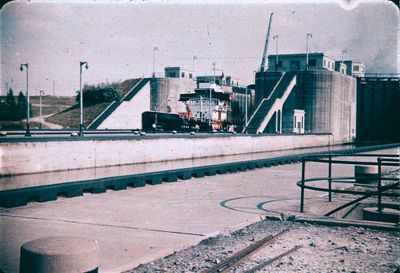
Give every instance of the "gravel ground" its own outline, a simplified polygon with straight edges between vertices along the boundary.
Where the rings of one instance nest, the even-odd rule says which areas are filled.
[[[296,246],[303,247],[277,261],[256,272],[350,272],[354,273],[367,272],[400,272],[400,231],[381,231],[362,228],[348,227],[331,227],[284,221],[263,220],[231,234],[218,236],[206,239],[197,245],[131,270],[125,271],[125,273],[136,272],[143,273],[148,272],[172,272],[176,273],[185,272],[201,272],[219,263],[226,258],[268,235],[273,235],[289,227],[289,232],[285,233],[271,244],[266,245],[259,251],[229,272],[243,272]]]

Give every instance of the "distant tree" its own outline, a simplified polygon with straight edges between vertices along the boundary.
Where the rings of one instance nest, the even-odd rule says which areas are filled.
[[[20,91],[17,100],[17,115],[19,120],[26,118],[26,114],[27,102],[26,98],[23,93],[24,92]],[[30,108],[30,114],[32,111],[31,106]]]
[[[26,111],[27,101],[22,91],[20,91],[17,100],[17,102],[14,96],[13,90],[10,88],[5,99],[5,101],[1,101],[0,104],[0,120],[7,121],[18,121],[23,119],[26,118]],[[32,109],[30,107],[30,113],[32,113]]]
[[[101,84],[93,85],[84,85],[83,90],[82,88],[83,96],[83,100],[84,104],[94,104],[104,102],[108,102],[115,101],[120,99],[120,97],[117,91],[118,85],[118,83],[99,83]],[[79,103],[80,99],[80,93],[78,90],[77,93],[76,99]]]
[[[12,88],[9,88],[9,89],[6,96],[5,101],[2,105],[1,115],[0,119],[3,120],[18,120],[18,118],[16,115],[17,106]]]
[[[8,93],[7,91],[6,102],[7,106],[11,109],[15,109],[16,107],[16,103],[14,95],[12,88],[9,88]]]

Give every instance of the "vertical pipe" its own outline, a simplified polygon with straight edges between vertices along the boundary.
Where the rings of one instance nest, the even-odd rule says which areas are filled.
[[[304,192],[305,176],[305,157],[302,157],[302,169],[301,192],[301,197],[300,212],[304,212]]]
[[[381,195],[381,160],[382,162],[381,158],[378,158],[378,210],[381,214],[382,210]]]
[[[329,202],[333,201],[332,200],[332,191],[331,193],[332,187],[331,183],[332,181],[332,164],[331,159],[332,161],[332,156],[333,155],[329,154],[329,158],[328,173],[329,192]]]

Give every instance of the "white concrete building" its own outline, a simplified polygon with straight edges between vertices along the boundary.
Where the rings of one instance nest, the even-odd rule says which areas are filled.
[[[272,72],[274,71],[278,71],[282,72],[287,71],[300,71],[306,69],[306,65],[307,53],[302,53],[300,54],[288,54],[268,55],[268,71]],[[322,69],[331,71],[335,71],[335,60],[328,56],[323,53],[309,53],[308,56],[309,63],[308,64],[308,70],[317,70]]]

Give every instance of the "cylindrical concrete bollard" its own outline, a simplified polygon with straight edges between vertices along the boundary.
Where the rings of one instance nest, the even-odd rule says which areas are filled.
[[[378,178],[378,170],[377,166],[370,166],[356,165],[354,171],[355,169],[355,173],[356,183],[368,184],[372,183],[376,183]]]
[[[74,237],[48,237],[31,241],[26,243],[21,246],[20,268],[20,273],[68,273],[97,273],[99,264],[99,249],[97,241],[89,240],[84,238]]]

